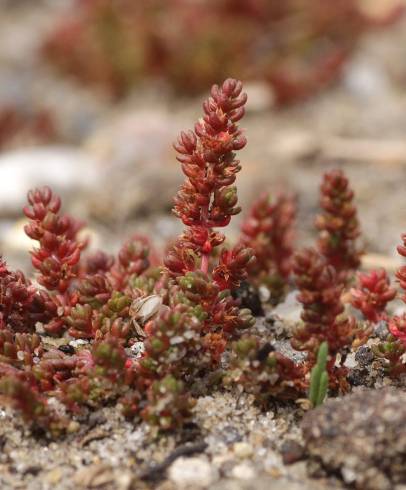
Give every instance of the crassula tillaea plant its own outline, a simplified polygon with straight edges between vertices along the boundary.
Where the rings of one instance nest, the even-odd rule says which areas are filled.
[[[319,221],[321,233],[318,249],[299,250],[292,259],[292,223],[295,208],[292,200],[283,195],[272,202],[267,195],[256,202],[243,227],[243,237],[233,246],[225,246],[225,236],[220,232],[239,211],[235,181],[241,165],[234,154],[247,144],[239,125],[247,98],[239,81],[228,79],[220,86],[213,86],[209,97],[203,104],[204,114],[192,131],[181,133],[175,147],[185,180],[176,196],[174,210],[186,228],[160,261],[146,236],[134,235],[126,241],[116,256],[86,250],[87,242],[82,236],[82,224],[62,212],[60,199],[47,187],[30,191],[24,212],[28,220],[25,231],[37,244],[31,254],[37,282],[28,280],[21,272],[11,271],[4,261],[0,259],[0,394],[22,413],[24,419],[48,434],[59,435],[75,429],[75,418],[108,403],[119,405],[126,417],[136,420],[142,419],[162,430],[176,429],[191,417],[197,396],[223,381],[224,386],[251,394],[264,409],[271,399],[295,399],[307,394],[311,383],[310,374],[322,346],[328,345],[326,369],[331,394],[349,389],[345,359],[349,352],[366,341],[372,329],[358,324],[344,309],[342,294],[348,284],[348,276],[359,265],[359,250],[353,245],[359,231],[348,182],[341,172],[328,172],[322,191],[324,215]],[[266,278],[278,274],[286,288],[291,271],[303,306],[302,319],[291,339],[292,348],[306,353],[305,360],[298,361],[276,350],[272,342],[259,336],[250,311],[242,307],[236,291],[242,281],[272,286]],[[394,295],[384,271],[362,275],[352,301],[371,323],[381,319],[388,320],[391,337],[381,353],[391,367],[391,375],[400,374],[405,366],[401,358],[405,350],[405,317],[390,317],[384,309]],[[406,273],[403,267],[396,274],[404,290]],[[56,413],[51,397],[64,406],[64,413]],[[326,383],[324,374],[321,388],[316,400],[321,400]],[[404,245],[398,251],[406,256]]]
[[[331,387],[345,391],[349,388],[346,379],[347,370],[343,365],[346,356],[354,342],[360,335],[354,318],[344,314],[344,307],[341,298],[343,287],[333,266],[327,263],[326,259],[314,249],[310,248],[295,253],[293,267],[296,285],[299,291],[297,299],[303,306],[301,317],[302,323],[296,328],[291,341],[293,348],[299,350],[307,352],[307,365],[309,370],[316,364],[318,351],[322,342],[327,342],[329,355],[327,370]],[[339,354],[341,358],[340,365],[336,367],[336,361]]]
[[[334,169],[324,174],[321,189],[320,205],[323,211],[316,217],[316,226],[319,231],[319,235],[317,247],[321,254],[326,258],[327,262],[335,268],[341,281],[345,281],[351,278],[351,274],[359,267],[361,252],[357,240],[360,235],[360,228],[356,208],[353,202],[354,194],[349,185],[348,179],[342,171],[338,169]]]
[[[170,277],[176,280],[180,289],[194,305],[200,305],[207,316],[205,328],[208,334],[218,333],[226,338],[232,336],[234,331],[252,325],[252,320],[248,312],[237,310],[229,290],[238,286],[247,275],[247,267],[254,259],[252,249],[238,245],[231,249],[223,248],[216,259],[213,252],[225,241],[225,236],[215,229],[229,225],[232,216],[240,212],[237,202],[237,191],[234,185],[237,174],[241,168],[234,152],[243,148],[247,142],[238,126],[238,121],[244,116],[244,106],[247,99],[246,94],[242,93],[242,83],[228,78],[221,87],[213,86],[210,98],[203,103],[204,116],[195,126],[194,131],[182,132],[175,146],[181,166],[186,178],[175,199],[174,211],[187,228],[169,251],[164,261]]]
[[[82,224],[61,212],[61,200],[47,187],[30,191],[24,212],[29,221],[25,228],[27,235],[39,244],[31,253],[38,285],[31,284],[21,272],[10,272],[3,260],[0,264],[0,390],[24,415],[42,429],[56,434],[69,430],[69,419],[86,407],[96,407],[113,400],[118,401],[127,417],[141,417],[162,429],[171,429],[187,420],[194,403],[185,386],[208,370],[216,370],[228,342],[239,335],[239,331],[252,325],[254,321],[248,309],[240,309],[231,292],[247,275],[246,266],[254,260],[252,251],[240,245],[214,253],[226,237],[215,229],[225,227],[238,211],[235,178],[240,166],[233,153],[247,144],[237,123],[243,116],[246,99],[241,82],[228,78],[220,87],[213,86],[210,97],[203,103],[204,116],[190,132],[181,134],[175,146],[186,179],[175,200],[175,212],[187,227],[165,257],[164,266],[158,267],[148,239],[135,235],[125,243],[115,258],[101,252],[85,255],[87,243],[79,234]],[[66,419],[59,419],[47,402],[51,394],[64,404],[68,414]],[[60,337],[61,346],[53,348],[43,342],[46,336]],[[71,339],[80,339],[82,343],[74,344]]]
[[[272,303],[277,303],[282,299],[287,289],[292,267],[292,263],[294,232],[293,228],[296,212],[296,202],[292,195],[281,193],[274,198],[268,193],[263,193],[253,204],[248,215],[243,222],[241,228],[242,233],[240,241],[244,246],[252,248],[256,259],[248,265],[248,276],[250,283],[259,286],[263,284],[269,288]]]
[[[390,286],[390,280],[384,268],[377,270],[373,270],[368,273],[359,273],[357,276],[357,286],[351,289],[351,303],[353,307],[359,310],[368,321],[375,323],[387,319],[386,305],[395,298],[397,293],[396,289]]]
[[[169,250],[164,260],[168,276],[169,300],[169,310],[164,311],[146,325],[145,353],[138,363],[145,378],[160,378],[169,373],[176,380],[196,380],[206,369],[216,369],[229,340],[238,336],[240,330],[251,326],[254,321],[249,310],[240,308],[230,292],[230,288],[236,288],[246,276],[246,267],[254,258],[251,250],[239,245],[231,249],[223,248],[217,257],[214,251],[225,241],[225,236],[215,229],[229,225],[232,216],[238,213],[236,188],[234,182],[241,167],[233,152],[245,147],[246,141],[237,124],[243,116],[246,96],[242,91],[242,83],[228,78],[221,87],[213,86],[210,97],[203,104],[204,115],[195,126],[194,131],[182,132],[175,146],[185,179],[175,199],[174,211],[187,228]]]
[[[373,350],[377,357],[386,360],[385,368],[392,377],[397,377],[406,372],[406,364],[404,361],[404,356],[406,352],[406,312],[399,315],[391,316],[387,319],[389,334],[386,339],[373,347]],[[401,299],[406,303],[406,266],[402,265],[395,274],[403,293]],[[398,252],[401,256],[406,257],[406,233],[401,236],[403,244],[397,247]]]

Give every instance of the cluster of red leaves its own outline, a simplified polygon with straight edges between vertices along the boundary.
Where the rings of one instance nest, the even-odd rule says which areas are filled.
[[[324,213],[317,217],[316,225],[320,231],[318,243],[319,251],[334,269],[339,283],[345,285],[349,282],[354,272],[360,265],[361,251],[356,243],[360,233],[356,210],[353,200],[353,192],[349,186],[348,180],[342,171],[334,170],[325,174],[321,188],[321,205]],[[406,315],[390,317],[386,312],[387,304],[395,298],[397,294],[396,290],[390,284],[390,279],[384,269],[358,274],[358,283],[350,291],[352,306],[360,310],[369,324],[365,329],[355,328],[356,344],[364,342],[372,329],[372,325],[382,320],[387,322],[390,334],[387,340],[373,346],[372,349],[377,356],[386,360],[388,371],[391,376],[397,376],[406,370],[406,364],[401,360],[406,348]],[[406,267],[402,266],[396,274],[402,289],[406,289]],[[404,244],[398,247],[398,251],[402,256],[406,256],[406,235],[402,236]]]
[[[246,98],[240,82],[228,78],[221,87],[213,86],[210,97],[203,104],[204,116],[189,133],[181,133],[175,147],[186,178],[176,197],[174,210],[187,228],[168,252],[162,267],[153,267],[157,262],[147,239],[136,235],[125,243],[115,258],[101,252],[85,257],[86,242],[79,239],[81,224],[60,212],[61,202],[47,187],[30,191],[24,212],[29,221],[25,228],[27,235],[40,244],[31,253],[38,284],[30,283],[21,272],[11,272],[0,259],[0,390],[23,414],[25,419],[54,434],[66,431],[73,417],[85,407],[95,408],[109,402],[119,402],[126,416],[134,418],[140,417],[164,430],[175,428],[187,420],[195,403],[190,393],[198,392],[210,376],[217,379],[220,372],[226,385],[241,388],[252,394],[263,407],[271,397],[290,398],[303,395],[309,383],[308,374],[315,362],[320,344],[326,341],[329,349],[328,372],[331,389],[343,391],[348,390],[344,362],[348,352],[365,342],[371,330],[368,322],[365,328],[345,313],[341,298],[349,272],[359,266],[359,253],[354,245],[359,229],[348,181],[340,170],[326,173],[322,188],[323,215],[317,220],[320,230],[319,250],[307,249],[297,252],[292,259],[292,223],[295,212],[295,201],[283,195],[272,202],[266,194],[256,202],[243,226],[243,238],[232,248],[216,249],[226,238],[214,228],[226,226],[238,211],[235,179],[240,167],[234,153],[246,144],[237,123],[243,117]],[[303,308],[300,324],[295,331],[291,342],[294,349],[307,352],[306,361],[298,363],[276,351],[252,332],[242,336],[242,332],[255,324],[250,311],[242,308],[231,293],[247,277],[257,286],[274,274],[286,282],[293,271]],[[358,288],[353,290],[353,305],[361,310],[370,323],[388,319],[391,339],[375,351],[387,360],[392,376],[405,372],[402,356],[406,349],[406,316],[388,318],[384,308],[395,295],[384,270],[360,275]],[[50,395],[64,404],[68,416],[59,417],[48,403]],[[228,372],[222,371],[223,355],[232,340]],[[406,289],[406,269],[405,265],[397,273],[402,289]],[[57,348],[46,342],[46,335],[60,337],[61,346]],[[398,252],[406,257],[406,236]]]
[[[56,434],[65,431],[70,422],[58,418],[47,404],[49,395],[56,396],[71,414],[76,414],[85,406],[96,407],[110,400],[119,401],[128,417],[140,416],[163,429],[174,428],[189,416],[194,403],[187,390],[185,383],[219,367],[221,357],[229,340],[238,336],[240,330],[252,325],[253,319],[249,311],[240,308],[228,289],[239,285],[239,281],[246,276],[246,266],[252,259],[252,253],[240,245],[223,251],[215,258],[212,249],[224,241],[224,236],[214,231],[212,227],[227,226],[232,215],[238,212],[236,190],[233,184],[240,167],[232,153],[246,144],[236,123],[243,117],[246,98],[240,81],[229,79],[221,87],[213,86],[210,98],[204,104],[205,115],[192,132],[182,134],[177,145],[186,180],[176,198],[175,211],[188,228],[169,253],[165,263],[168,270],[151,267],[149,241],[136,235],[123,245],[116,259],[101,252],[85,257],[86,241],[81,241],[78,234],[82,225],[69,216],[61,214],[61,200],[47,187],[30,191],[24,212],[29,221],[25,228],[26,234],[39,244],[31,253],[38,285],[34,286],[20,273],[10,273],[4,262],[0,261],[0,389],[26,417],[42,428]],[[43,334],[61,337],[62,345],[58,350],[43,342]],[[184,257],[193,257],[195,262],[187,262]],[[83,343],[68,342],[72,339],[80,339]]]
[[[35,287],[26,279],[23,273],[9,271],[5,262],[0,257],[0,329],[4,329],[6,325],[10,325],[15,332],[32,331],[36,322],[41,319],[41,314],[43,311],[43,306],[42,297],[37,297]]]
[[[85,244],[77,242],[77,234],[82,225],[67,215],[60,217],[59,213],[61,205],[60,197],[53,195],[51,189],[46,187],[42,189],[37,189],[28,193],[28,204],[24,209],[24,213],[31,222],[25,226],[25,232],[31,238],[39,242],[40,247],[32,252],[32,264],[40,273],[37,279],[40,284],[50,291],[56,291],[62,294],[66,292],[72,279],[77,276],[77,266],[80,259],[81,250]]]
[[[360,332],[354,318],[343,315],[344,307],[341,301],[341,294],[343,290],[343,286],[339,279],[336,271],[315,249],[305,249],[295,253],[293,267],[297,288],[299,289],[298,300],[303,306],[301,317],[303,323],[297,327],[291,341],[293,348],[307,352],[307,363],[309,369],[316,364],[317,353],[321,343],[327,341],[329,349],[329,359],[327,367],[331,386],[345,391],[348,387],[345,379],[346,369],[342,366],[349,351],[356,339],[358,345],[366,340],[367,333]],[[338,353],[341,357],[341,367],[335,367]]]
[[[377,344],[372,347],[373,351],[377,357],[383,359],[385,363],[384,367],[391,377],[398,377],[406,372],[406,364],[404,361],[404,355],[406,351],[406,314],[391,316],[387,315],[384,311],[387,299],[392,300],[396,295],[396,290],[389,287],[389,281],[382,270],[380,280],[373,278],[374,273],[371,274],[371,292],[365,297],[362,310],[365,316],[372,321],[374,321],[371,317],[385,320],[388,326],[389,334],[385,340]],[[397,272],[396,276],[403,291],[406,291],[406,266],[401,266]],[[403,244],[397,247],[398,253],[406,258],[406,235],[403,233],[402,238]],[[402,300],[406,303],[406,295],[402,295]],[[358,295],[361,291],[357,291]]]
[[[381,18],[372,18],[361,10],[359,0],[339,0],[332,2],[321,0],[265,0],[207,0],[203,2],[192,2],[188,0],[122,0],[116,3],[109,0],[75,0],[71,14],[65,15],[57,27],[44,42],[43,54],[63,72],[76,77],[86,83],[98,84],[115,96],[126,95],[137,82],[146,77],[166,78],[174,88],[184,93],[197,93],[231,73],[241,78],[251,77],[268,81],[273,88],[278,103],[283,104],[304,98],[324,88],[339,77],[344,64],[356,47],[363,33],[373,28],[389,25],[400,17],[403,10],[401,6],[396,7]]]
[[[401,358],[406,351],[406,313],[401,314],[403,315],[393,317],[389,319],[389,330],[391,334],[396,341],[392,343],[390,338],[389,343],[384,346],[384,350],[386,351],[386,356],[389,360],[390,364],[391,374],[396,375],[406,371],[406,365]],[[402,301],[406,302],[406,266],[404,265],[399,268],[396,274],[396,276],[403,291]],[[406,233],[401,236],[403,244],[396,248],[401,256],[406,257]]]
[[[253,204],[241,227],[242,235],[240,240],[243,246],[251,248],[254,253],[256,260],[248,265],[248,276],[250,281],[256,285],[265,284],[270,288],[271,295],[276,302],[282,297],[286,289],[292,266],[293,242],[294,237],[293,226],[296,214],[296,203],[293,196],[286,194],[281,194],[273,200],[269,193],[263,193]]]
[[[188,228],[182,234],[168,253],[164,261],[171,277],[176,279],[184,296],[192,306],[200,305],[206,316],[202,330],[205,349],[211,353],[211,357],[218,362],[229,338],[239,330],[252,324],[252,319],[245,310],[240,310],[228,290],[239,286],[241,280],[245,278],[247,267],[253,260],[252,250],[239,245],[231,249],[223,249],[217,259],[213,257],[214,249],[224,242],[225,236],[212,228],[228,226],[232,216],[241,210],[237,205],[237,192],[234,182],[241,167],[233,152],[245,147],[246,141],[237,124],[244,114],[244,106],[248,97],[242,91],[242,83],[228,78],[221,87],[213,86],[210,97],[203,103],[204,116],[195,126],[194,131],[182,132],[175,147],[186,178],[175,199],[174,212]]]
[[[251,326],[253,321],[249,311],[239,309],[237,301],[232,298],[229,289],[237,287],[246,276],[246,267],[253,261],[252,251],[240,245],[230,249],[223,249],[218,257],[214,257],[214,249],[224,242],[225,236],[212,228],[228,226],[231,216],[239,212],[236,188],[233,184],[240,169],[239,161],[235,159],[234,152],[244,147],[246,142],[237,124],[244,114],[244,107],[247,97],[242,91],[242,83],[228,78],[221,87],[213,86],[210,98],[203,103],[204,116],[195,126],[194,131],[182,132],[175,147],[186,178],[175,199],[174,211],[187,228],[169,251],[164,261],[170,275],[178,285],[172,293],[172,302],[186,304],[199,319],[199,333],[201,340],[199,359],[200,368],[206,364],[218,365],[229,339],[236,335],[239,330]],[[172,350],[178,351],[181,346],[174,346]],[[151,332],[155,331],[157,325],[152,325]]]
[[[376,323],[383,319],[387,319],[386,308],[387,304],[394,299],[397,293],[395,288],[390,287],[390,280],[384,268],[378,270],[374,270],[369,273],[359,273],[357,287],[351,289],[351,293],[352,297],[351,302],[352,306],[360,310],[366,319],[372,323]]]
[[[316,220],[316,226],[320,230],[319,239],[317,245],[320,252],[335,269],[344,283],[347,280],[351,271],[355,271],[359,267],[361,253],[357,244],[357,239],[360,235],[360,229],[355,205],[353,203],[354,194],[349,185],[348,179],[341,170],[333,170],[324,174],[323,181],[321,187],[321,195],[320,204],[323,210]]]
[[[39,247],[31,252],[33,266],[39,273],[36,281],[46,289],[37,291],[45,304],[50,320],[44,327],[49,334],[57,334],[62,332],[64,328],[64,316],[76,302],[76,297],[70,294],[69,288],[73,280],[78,277],[79,269],[78,265],[82,250],[87,243],[77,241],[77,233],[83,225],[67,215],[59,216],[61,204],[60,198],[54,195],[48,187],[28,192],[28,205],[23,209],[25,216],[31,220],[25,227],[26,234],[31,238],[39,242]]]
[[[48,187],[30,191],[24,213],[30,219],[25,228],[27,235],[39,243],[39,247],[32,251],[32,263],[36,270],[39,287],[32,284],[19,272],[10,272],[3,261],[0,262],[0,389],[23,413],[25,417],[44,429],[56,433],[66,430],[69,420],[60,420],[47,405],[47,396],[52,393],[63,402],[69,411],[75,413],[84,405],[96,406],[111,398],[124,398],[123,405],[128,408],[129,400],[140,400],[138,375],[133,371],[131,363],[127,365],[127,355],[124,349],[137,340],[138,331],[134,325],[140,318],[139,309],[132,311],[147,294],[134,285],[150,265],[148,258],[149,248],[146,239],[135,236],[123,245],[116,260],[100,251],[83,259],[82,253],[86,243],[79,240],[77,234],[82,226],[69,216],[60,214],[61,201]],[[39,321],[45,333],[66,339],[60,349],[52,348],[43,343],[43,337],[34,332]],[[68,342],[71,337],[91,341],[82,348],[73,348]]]
[[[237,205],[237,192],[233,184],[241,167],[233,152],[242,149],[247,143],[237,124],[244,114],[244,106],[248,97],[242,91],[242,83],[228,78],[221,87],[213,86],[210,98],[203,103],[204,116],[195,126],[194,131],[182,132],[175,147],[186,178],[175,199],[174,212],[181,220],[188,227],[165,259],[165,264],[173,277],[199,268],[207,274],[209,267],[209,258],[214,248],[224,242],[224,235],[213,231],[213,227],[223,227],[228,225],[232,215],[239,213],[240,209]],[[247,251],[239,250],[234,252],[222,254],[218,266],[213,273],[214,280],[223,283],[224,289],[241,279],[241,274],[251,257]]]

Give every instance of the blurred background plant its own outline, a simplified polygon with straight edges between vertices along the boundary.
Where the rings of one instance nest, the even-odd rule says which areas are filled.
[[[17,147],[23,142],[33,144],[43,144],[58,141],[58,136],[52,114],[45,110],[35,112],[25,111],[13,106],[3,106],[0,110],[0,150]]]
[[[217,80],[226,78],[229,74],[244,79],[251,78],[262,79],[272,85],[277,103],[287,104],[304,98],[326,87],[340,76],[345,62],[356,48],[363,33],[371,29],[388,26],[399,18],[404,9],[399,5],[380,16],[373,16],[362,10],[359,0],[338,0],[331,2],[318,0],[194,0],[75,0],[69,13],[64,16],[44,42],[43,55],[62,72],[75,77],[84,83],[99,85],[114,97],[122,97],[132,90],[137,83],[146,78],[162,78],[177,92],[183,95],[200,93]]]

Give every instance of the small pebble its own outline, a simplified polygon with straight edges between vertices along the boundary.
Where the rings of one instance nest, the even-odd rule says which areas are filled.
[[[234,452],[237,457],[241,459],[249,458],[253,453],[253,449],[251,445],[245,442],[238,442],[234,444]]]
[[[181,457],[174,462],[169,469],[168,474],[170,480],[177,485],[178,488],[186,489],[193,485],[202,488],[208,488],[218,477],[217,471],[210,464],[207,460],[195,457],[191,458],[185,458]]]
[[[68,426],[67,429],[68,433],[74,433],[78,431],[80,427],[80,425],[79,423],[75,421],[71,421]]]
[[[52,485],[55,485],[59,483],[62,477],[62,473],[61,468],[55,468],[46,474],[44,478],[46,482]]]
[[[256,475],[253,467],[249,464],[245,463],[243,463],[236,465],[232,470],[231,475],[235,478],[242,480],[249,480],[254,479]]]
[[[296,441],[292,440],[288,440],[283,443],[281,448],[281,452],[284,465],[289,465],[294,463],[304,458],[304,448]]]

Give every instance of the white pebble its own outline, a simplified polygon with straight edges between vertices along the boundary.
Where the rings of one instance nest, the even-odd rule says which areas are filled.
[[[250,480],[255,478],[255,473],[254,468],[250,465],[246,463],[242,463],[237,465],[233,468],[231,473],[233,477],[242,480]]]
[[[186,458],[180,457],[171,466],[169,470],[169,479],[176,484],[178,488],[187,488],[192,485],[202,488],[208,488],[218,477],[218,472],[212,467],[208,461],[198,458]]]

